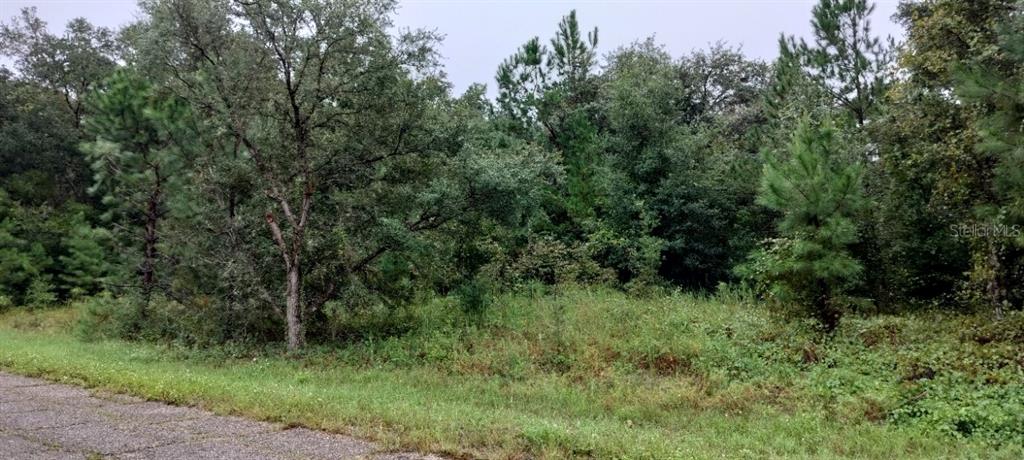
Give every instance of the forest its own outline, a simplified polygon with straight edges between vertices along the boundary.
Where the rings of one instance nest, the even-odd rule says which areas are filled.
[[[429,371],[432,388],[481,411],[469,424],[463,412],[379,405],[357,413],[295,410],[279,417],[256,400],[227,399],[241,411],[319,428],[386,426],[398,445],[469,458],[688,458],[717,455],[707,444],[687,440],[678,407],[713,419],[701,435],[756,457],[961,457],[1015,458],[1024,446],[1024,4],[1016,0],[901,0],[895,20],[905,31],[900,41],[874,33],[869,0],[820,0],[813,5],[810,37],[779,34],[777,59],[764,63],[723,41],[678,57],[652,37],[615,49],[602,49],[599,26],[570,10],[546,37],[529,37],[495,69],[495,78],[455,95],[441,64],[438,32],[394,28],[394,0],[141,0],[139,20],[115,31],[75,18],[57,33],[29,7],[0,23],[0,52],[12,65],[0,69],[0,324],[0,367],[51,376],[70,371],[83,382],[198,403],[158,385],[70,367],[57,344],[84,348],[97,363],[155,350],[215,373],[226,363],[266,359],[275,378],[314,372],[310,386],[342,381],[347,368],[377,388]],[[488,381],[533,402],[505,403],[527,415],[491,420],[479,388],[505,395]],[[754,447],[747,444],[763,423],[763,437],[811,436]],[[566,406],[562,419],[540,422],[531,417]],[[748,424],[726,437],[729,414]]]

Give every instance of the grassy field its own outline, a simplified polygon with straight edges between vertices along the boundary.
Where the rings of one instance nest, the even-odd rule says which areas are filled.
[[[701,297],[673,295],[639,299],[604,290],[567,289],[557,294],[506,296],[480,317],[466,317],[453,301],[441,299],[412,307],[399,315],[410,329],[396,335],[356,335],[357,330],[379,330],[384,319],[369,313],[348,318],[354,332],[344,346],[315,349],[300,358],[285,358],[277,351],[227,347],[201,351],[173,345],[107,341],[83,342],[73,334],[76,308],[9,312],[0,316],[0,369],[283,423],[365,436],[393,446],[471,458],[1022,458],[1024,452],[1024,316],[1017,314],[998,324],[985,317],[935,313],[847,318],[832,339],[822,338],[809,324],[776,318],[763,307],[738,296]]]

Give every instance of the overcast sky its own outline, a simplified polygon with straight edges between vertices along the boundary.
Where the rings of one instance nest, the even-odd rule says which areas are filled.
[[[530,37],[538,36],[546,42],[554,33],[561,16],[575,8],[582,27],[587,30],[596,26],[600,29],[598,50],[601,54],[652,35],[676,57],[720,40],[742,48],[746,55],[766,60],[772,60],[777,54],[777,39],[780,32],[806,37],[810,32],[810,12],[815,0],[599,0],[577,1],[511,0],[402,0],[395,22],[398,27],[433,29],[446,36],[441,48],[445,69],[458,94],[473,82],[486,83],[493,93],[493,77],[499,63]],[[0,17],[6,22],[24,6],[36,6],[40,17],[49,23],[51,30],[60,31],[69,19],[81,16],[98,25],[116,27],[132,21],[138,13],[134,0],[0,0]],[[900,36],[900,28],[890,20],[897,7],[898,0],[879,0],[871,25],[878,34]]]

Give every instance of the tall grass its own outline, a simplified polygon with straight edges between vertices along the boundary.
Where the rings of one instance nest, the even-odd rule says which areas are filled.
[[[1019,339],[1005,323],[995,328],[987,318],[936,313],[847,318],[833,337],[824,337],[811,323],[779,317],[739,292],[708,296],[672,294],[638,298],[603,289],[567,288],[551,295],[524,294],[499,297],[483,312],[468,314],[453,299],[434,299],[399,312],[405,324],[400,333],[373,333],[375,325],[389,321],[376,312],[355,313],[337,319],[354,332],[339,343],[314,349],[298,360],[246,349],[193,350],[160,345],[106,341],[83,343],[67,333],[71,312],[9,313],[0,319],[0,367],[225,412],[371,437],[387,444],[466,457],[507,458],[541,457],[654,458],[913,458],[1022,457],[1023,366]],[[1008,319],[1024,324],[1019,314]]]

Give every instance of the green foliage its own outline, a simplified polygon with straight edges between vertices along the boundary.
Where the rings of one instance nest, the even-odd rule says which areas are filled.
[[[140,285],[147,297],[158,281],[156,264],[160,257],[158,247],[161,234],[160,224],[169,212],[169,200],[178,195],[188,161],[191,121],[189,107],[177,98],[161,94],[143,79],[127,70],[119,70],[104,82],[103,87],[92,95],[90,107],[94,113],[86,120],[86,131],[93,139],[81,146],[94,170],[94,183],[89,192],[100,195],[109,212],[104,216],[128,234],[120,235],[139,257]],[[124,266],[134,265],[131,258],[124,257],[121,261]]]
[[[57,206],[70,199],[84,199],[89,175],[88,166],[76,149],[79,136],[72,119],[61,106],[63,102],[61,96],[35,82],[13,77],[6,69],[0,69],[0,185],[13,199],[26,205],[36,206],[46,204]]]
[[[73,119],[73,128],[79,128],[83,118],[87,112],[84,96],[115,69],[118,49],[113,30],[94,26],[83,18],[76,18],[68,21],[63,35],[54,35],[48,30],[45,22],[38,18],[35,7],[21,8],[20,15],[12,19],[11,23],[0,24],[0,53],[13,58],[20,72],[32,81],[38,82],[61,96],[61,103]]]
[[[43,307],[48,300],[52,303],[56,300],[97,291],[110,273],[109,268],[113,256],[109,247],[103,240],[106,230],[93,227],[86,216],[87,208],[69,202],[58,208],[52,208],[48,205],[26,206],[12,199],[0,189],[0,292],[14,303]],[[27,299],[33,287],[38,296],[31,300]]]
[[[1024,438],[1022,363],[1024,280],[1024,98],[1024,17],[1016,0],[926,0],[902,2],[898,12],[908,41],[898,49],[872,33],[868,0],[822,0],[812,9],[812,39],[780,38],[780,57],[772,67],[722,43],[676,58],[649,38],[597,58],[597,30],[583,31],[573,11],[563,18],[549,43],[533,37],[498,67],[496,102],[477,84],[456,98],[438,63],[432,32],[394,33],[392,0],[146,0],[141,21],[124,29],[116,46],[111,31],[74,19],[62,36],[50,33],[30,8],[0,30],[0,51],[18,70],[0,72],[0,366],[50,375],[317,428],[393,433],[409,446],[476,458],[892,457],[1021,457]],[[964,304],[995,306],[999,317],[955,312]],[[668,292],[672,286],[720,292],[715,296]],[[879,304],[838,318],[868,297]],[[97,201],[85,196],[89,162]],[[143,296],[123,287],[138,273]],[[62,336],[70,323],[89,344]],[[290,355],[279,359],[276,344],[287,338]],[[753,293],[772,296],[772,305],[758,304]],[[723,284],[738,277],[752,284],[739,288]],[[118,340],[164,342],[159,347]]]
[[[594,74],[597,40],[596,28],[584,38],[574,10],[559,23],[559,30],[551,41],[551,51],[543,45],[535,36],[499,66],[496,77],[499,93],[497,101],[500,115],[507,120],[508,130],[519,137],[539,143],[556,151],[565,168],[565,184],[553,184],[552,193],[556,198],[550,202],[547,211],[556,226],[581,225],[595,218],[604,193],[602,186],[603,157],[601,153],[602,143],[594,107],[597,91],[596,79]],[[563,227],[562,232],[571,232]]]
[[[84,225],[78,225],[71,230],[70,234],[63,237],[61,244],[68,252],[58,258],[62,272],[59,276],[62,286],[73,297],[96,294],[105,287],[114,270],[111,261],[111,249],[112,237],[111,232],[104,228],[97,228]]]
[[[730,277],[729,270],[763,234],[766,220],[754,202],[760,160],[753,154],[755,137],[751,134],[760,124],[760,94],[766,79],[766,65],[746,59],[735,50],[718,44],[708,52],[696,52],[676,62],[650,40],[613,52],[601,90],[602,108],[606,120],[607,190],[600,231],[628,240],[627,247],[661,248],[646,260],[660,277],[688,287],[709,288]],[[638,273],[636,263],[611,263],[626,282]]]
[[[49,86],[45,75],[35,75],[28,66],[44,66],[44,59],[72,59],[61,55],[64,51],[45,49],[47,40],[58,40],[43,30],[35,30],[30,38],[25,25],[38,20],[27,10],[19,22],[0,26],[0,43],[4,52],[19,56],[22,75],[15,77],[5,69],[0,69],[0,249],[0,293],[12,303],[39,306],[67,297],[76,286],[64,280],[69,273],[62,261],[69,251],[70,236],[91,228],[92,209],[76,200],[87,200],[85,191],[88,178],[88,166],[80,153],[75,150],[80,134],[66,104],[77,103],[74,99],[68,100],[55,90],[69,88]],[[93,260],[102,263],[109,254],[93,251]],[[98,280],[80,279],[78,284],[94,286]],[[52,71],[56,63],[45,64]],[[56,47],[70,44],[61,41]],[[31,57],[20,53],[35,53]],[[15,44],[10,40],[22,40]]]
[[[144,393],[151,398],[195,402],[213,398],[224,411],[271,418],[317,428],[379,427],[383,418],[398,436],[415,436],[422,450],[446,440],[452,453],[472,448],[475,457],[529,455],[569,456],[582,447],[599,457],[638,456],[674,457],[674,451],[728,454],[744,447],[764,456],[887,458],[896,450],[906,457],[951,457],[1016,458],[1020,452],[1021,337],[1010,332],[1024,319],[1017,311],[1007,315],[1006,324],[995,328],[986,316],[929,311],[892,315],[849,314],[831,338],[823,339],[806,319],[784,319],[740,289],[723,289],[716,297],[677,293],[641,299],[608,289],[563,288],[548,296],[529,293],[496,296],[484,312],[464,312],[456,297],[425,299],[396,310],[374,309],[355,311],[338,304],[330,307],[343,347],[313,348],[300,357],[281,357],[281,350],[228,347],[182,348],[118,342],[83,343],[68,339],[56,330],[33,334],[31,325],[51,323],[14,314],[0,319],[0,361],[19,370],[67,375]],[[754,448],[748,443],[752,436],[767,440]],[[66,316],[57,310],[39,316]],[[595,442],[590,429],[603,433]],[[457,434],[436,427],[451,425]]]
[[[868,268],[872,291],[879,300],[899,309],[906,302],[940,302],[952,308],[963,306],[953,296],[965,297],[963,290],[978,291],[967,283],[964,274],[972,271],[973,259],[983,259],[988,252],[979,238],[961,237],[956,229],[978,225],[974,209],[978,203],[991,202],[991,159],[976,149],[978,134],[973,126],[978,113],[976,105],[962,103],[952,97],[956,88],[955,71],[968,65],[1003,66],[996,44],[996,27],[1013,8],[1013,0],[972,1],[950,0],[901,3],[897,18],[906,28],[907,39],[901,49],[899,64],[906,76],[893,84],[879,118],[868,129],[877,146],[880,158],[872,192],[878,208],[874,218],[878,245],[878,258]]]
[[[956,438],[973,439],[996,445],[1007,441],[1017,443],[1024,439],[1021,411],[1021,383],[1014,367],[1016,351],[1021,342],[1022,312],[1012,312],[1002,321],[993,323],[983,316],[964,320],[960,330],[932,331],[933,335],[948,342],[959,341],[960,352],[952,357],[934,344],[918,345],[901,357],[907,367],[903,378],[910,384],[900,393],[901,403],[890,412],[888,420],[897,425],[915,425]]]
[[[72,307],[79,311],[75,326],[75,334],[80,338],[88,341],[104,339],[123,339],[132,338],[137,329],[138,323],[138,311],[136,307],[137,299],[130,297],[114,297],[110,293],[104,292],[97,296],[87,297],[73,303]]]
[[[863,204],[860,167],[856,164],[844,164],[838,154],[834,129],[826,123],[819,127],[805,120],[793,136],[788,160],[767,162],[758,202],[782,214],[777,227],[781,238],[769,242],[768,248],[753,253],[754,262],[746,274],[759,277],[758,281],[767,283],[781,300],[798,302],[811,308],[814,314],[830,332],[837,325],[843,296],[860,280],[863,265],[850,253],[849,246],[859,240],[853,216]]]
[[[598,38],[598,28],[589,31],[584,39],[574,10],[560,20],[558,33],[551,40],[551,50],[544,46],[537,37],[530,39],[514,54],[508,58],[499,66],[496,77],[499,91],[498,103],[503,112],[517,120],[523,128],[530,129],[532,124],[539,123],[547,127],[549,136],[555,136],[559,130],[556,119],[565,115],[558,113],[565,108],[577,105],[586,101],[595,61]]]
[[[200,159],[202,163],[233,169],[246,180],[235,182],[208,174],[201,175],[194,192],[211,204],[195,217],[204,227],[202,246],[215,247],[222,234],[232,232],[233,287],[186,286],[192,295],[211,296],[226,305],[247,303],[245,316],[257,317],[279,309],[291,347],[300,348],[308,331],[313,337],[323,332],[316,323],[306,327],[306,316],[316,318],[324,302],[367,294],[366,303],[404,299],[429,280],[439,261],[430,253],[437,249],[428,235],[442,232],[471,206],[459,169],[464,109],[456,109],[435,62],[436,35],[418,30],[395,36],[390,31],[394,1],[263,1],[250,3],[156,2],[144,4],[152,21],[139,38],[140,60],[175,78],[170,86],[192,106],[208,109],[201,132],[211,135],[216,152],[231,152],[233,163]],[[238,291],[262,293],[258,298],[236,299]],[[217,265],[206,261],[198,265],[214,273]],[[201,281],[210,275],[198,271],[190,276]],[[225,56],[215,61],[203,54]],[[190,255],[202,260],[206,253]]]
[[[87,132],[96,139],[82,145],[95,173],[93,193],[102,194],[104,203],[113,209],[128,207],[133,209],[120,211],[133,215],[146,213],[145,205],[154,193],[161,200],[168,183],[178,180],[175,173],[184,167],[185,155],[180,146],[188,136],[189,108],[183,102],[173,97],[160,94],[144,79],[126,70],[120,70],[104,82],[103,87],[92,95],[90,106],[96,113],[87,119]],[[159,208],[158,213],[167,212]]]
[[[43,276],[51,266],[53,262],[40,242],[27,239],[23,233],[25,222],[18,216],[5,215],[0,222],[0,293],[15,303],[22,303],[34,280]],[[0,193],[0,198],[5,197]]]
[[[583,244],[567,244],[552,238],[539,237],[532,240],[502,268],[504,278],[516,284],[521,284],[531,281],[539,281],[547,284],[570,283],[593,283],[610,282],[613,278],[612,273],[597,264],[588,255]]]
[[[863,126],[877,110],[879,103],[889,84],[894,43],[890,37],[886,43],[872,34],[869,17],[874,10],[874,4],[866,0],[821,0],[812,10],[813,44],[802,39],[798,42],[792,37],[780,40],[780,60],[796,62],[807,72],[810,78],[826,89],[834,103],[843,107],[858,126]]]
[[[45,308],[55,306],[57,298],[54,292],[54,287],[52,283],[43,277],[36,277],[31,282],[25,294],[25,298],[24,305],[30,308]]]
[[[198,347],[228,343],[222,334],[223,320],[216,316],[220,313],[208,305],[195,304],[187,306],[160,295],[155,295],[146,300],[137,296],[113,296],[108,292],[103,292],[95,296],[82,298],[72,303],[71,307],[78,312],[74,327],[75,334],[83,340],[90,341],[112,339],[159,341]]]
[[[575,221],[580,222],[594,218],[599,201],[604,194],[600,188],[602,183],[600,176],[602,157],[599,152],[601,147],[596,128],[582,112],[574,112],[567,117],[559,136],[558,144],[564,146],[562,151],[565,165],[567,198],[565,205],[569,214]]]
[[[492,304],[494,289],[493,282],[485,277],[481,276],[466,282],[455,290],[455,294],[459,301],[459,305],[464,312],[469,315],[482,315]]]
[[[50,33],[31,8],[0,28],[4,56],[12,58],[17,72],[0,70],[0,294],[8,304],[40,306],[87,298],[109,290],[130,296],[139,284],[144,295],[123,314],[96,313],[116,336],[197,344],[288,342],[294,351],[307,339],[322,343],[406,333],[412,304],[439,292],[459,299],[456,318],[477,320],[500,308],[493,300],[505,290],[537,285],[601,284],[644,295],[671,286],[707,291],[741,276],[791,308],[810,309],[830,330],[854,298],[895,312],[916,305],[990,304],[1008,312],[1024,301],[1019,224],[1024,226],[1024,163],[1021,142],[1019,14],[1012,0],[926,0],[901,4],[898,17],[907,30],[907,43],[899,48],[874,34],[869,20],[874,8],[867,0],[820,0],[812,11],[812,37],[781,37],[779,60],[768,66],[721,42],[679,57],[647,38],[598,58],[598,31],[583,29],[574,10],[562,18],[550,40],[530,39],[497,68],[497,100],[489,101],[483,84],[455,97],[438,63],[436,33],[391,31],[397,3],[390,0],[230,1],[149,0],[142,3],[142,19],[118,33],[75,19],[61,36]],[[960,230],[978,227],[1009,229],[995,239]],[[573,358],[555,352],[545,366],[571,369]],[[560,437],[538,428],[536,442],[559,443]],[[91,165],[94,199],[84,196]],[[573,313],[563,308],[552,322],[561,323]],[[647,366],[661,365],[652,347]],[[833,120],[819,127],[806,120]]]
[[[1000,25],[997,41],[1002,66],[986,66],[981,63],[961,70],[957,92],[967,102],[981,106],[981,114],[974,125],[980,139],[977,150],[991,161],[992,190],[990,198],[977,204],[976,211],[979,220],[994,230],[985,235],[985,259],[975,265],[973,278],[977,283],[986,285],[988,302],[1000,310],[1004,303],[1024,301],[1024,292],[1018,287],[1023,279],[1021,271],[1024,266],[1024,90],[1024,79],[1021,75],[1024,70],[1024,21],[1019,10]]]

